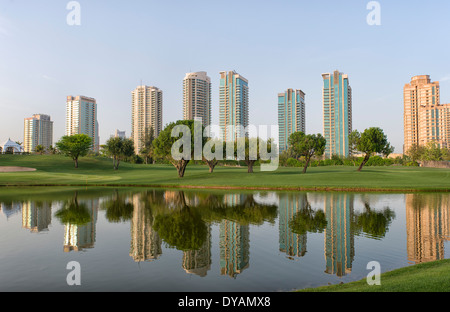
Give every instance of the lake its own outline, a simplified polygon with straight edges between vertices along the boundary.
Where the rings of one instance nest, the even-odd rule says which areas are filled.
[[[368,264],[373,261],[378,262],[382,272],[429,261],[450,258],[450,193],[415,193],[409,194],[387,193],[230,191],[162,189],[100,188],[55,188],[0,188],[0,292],[68,291],[101,292],[277,292],[365,279],[372,269]],[[69,278],[78,277],[78,285],[70,285]]]

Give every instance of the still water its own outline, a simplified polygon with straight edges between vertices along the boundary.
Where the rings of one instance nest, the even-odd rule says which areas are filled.
[[[0,190],[0,291],[71,291],[221,292],[288,291],[301,288],[348,282],[365,278],[372,271],[367,266],[370,261],[379,261],[382,272],[427,261],[450,258],[450,193],[396,194],[329,192],[260,192],[198,191],[150,189],[105,189],[41,188],[25,189],[5,188]],[[73,268],[67,265],[74,260],[80,264],[79,286],[68,286],[67,279]]]

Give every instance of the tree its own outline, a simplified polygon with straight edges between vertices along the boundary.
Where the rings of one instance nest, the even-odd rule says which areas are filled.
[[[417,144],[412,144],[408,151],[406,152],[407,156],[409,156],[412,162],[417,162],[417,161],[422,159],[422,158],[425,153],[425,147],[421,146]]]
[[[159,135],[153,142],[154,152],[155,156],[165,159],[172,163],[176,169],[180,178],[184,177],[185,171],[186,168],[191,159],[194,159],[195,153],[195,127],[196,122],[192,120],[179,120],[179,121],[170,123]],[[200,152],[202,152],[203,147],[206,142],[207,138],[202,135],[200,142],[201,148]],[[202,125],[197,131],[201,131],[201,135],[205,131]],[[185,134],[182,130],[189,132]],[[172,136],[172,132],[174,132],[174,136]],[[177,133],[178,129],[181,131]]]
[[[118,170],[121,159],[122,160],[132,156],[135,154],[134,149],[134,144],[132,140],[124,138],[116,137],[111,137],[106,143],[104,147],[104,151],[105,151],[107,155],[113,158],[113,164],[114,170]]]
[[[306,173],[308,167],[311,159],[314,155],[319,157],[323,155],[326,145],[326,140],[321,134],[307,135],[302,132],[295,132],[291,134],[288,140],[289,144],[297,158],[301,157],[305,157],[306,163],[303,170],[303,173]]]
[[[204,147],[205,149],[205,153],[203,156],[203,161],[205,161],[209,168],[209,173],[213,173],[214,169],[218,164],[220,159],[221,160],[222,160],[226,158],[226,142],[224,142],[220,140],[208,138],[206,142]]]
[[[349,153],[350,155],[354,155],[357,151],[357,145],[360,140],[361,136],[361,135],[358,130],[353,130],[349,135]]]
[[[78,158],[81,157],[86,156],[92,146],[92,139],[88,135],[84,134],[76,134],[71,136],[63,136],[60,140],[56,145],[60,152],[66,156],[72,158],[75,164],[75,168],[78,168]]]
[[[427,144],[422,155],[422,160],[435,161],[441,161],[445,158],[447,150],[444,148],[440,148],[439,144],[433,141],[431,141],[427,143]]]
[[[146,164],[148,164],[149,160],[153,160],[153,142],[155,138],[154,135],[154,131],[153,127],[147,128],[146,126],[143,142],[143,147],[139,152],[144,158]]]
[[[44,153],[45,149],[46,148],[42,145],[37,145],[35,148],[35,152],[42,155]]]
[[[364,158],[361,164],[358,169],[358,172],[360,172],[365,164],[367,163],[371,156],[377,153],[382,154],[386,157],[394,151],[394,149],[388,141],[387,137],[384,133],[383,130],[377,127],[372,127],[367,129],[361,134],[360,134],[358,139],[356,139],[356,150],[357,150],[365,154]]]
[[[57,153],[57,151],[56,147],[54,147],[51,145],[50,145],[47,150],[49,153],[53,155]]]

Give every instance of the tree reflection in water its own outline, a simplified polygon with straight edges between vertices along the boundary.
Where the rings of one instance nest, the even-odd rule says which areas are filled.
[[[60,210],[55,213],[55,215],[61,222],[61,223],[80,226],[88,224],[91,220],[91,215],[88,210],[86,204],[80,204],[78,201],[78,192],[76,192],[73,198],[68,200],[64,202],[63,206]]]

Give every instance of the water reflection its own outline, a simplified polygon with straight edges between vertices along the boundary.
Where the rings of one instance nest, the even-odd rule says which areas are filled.
[[[444,242],[450,240],[450,196],[438,194],[407,194],[406,200],[407,236],[407,246],[408,260],[413,263],[425,262],[444,259]]]
[[[96,227],[97,215],[99,204],[99,199],[94,199],[79,201],[78,198],[78,192],[75,192],[73,198],[65,201],[61,209],[56,212],[55,215],[65,227],[64,234],[64,246],[63,248],[64,252],[79,251],[86,249],[94,248],[96,233]]]
[[[44,231],[48,231],[51,223],[52,215],[52,203],[47,201],[37,201],[33,202],[24,202],[22,206],[22,227],[29,230],[34,233],[38,233]]]
[[[355,237],[381,241],[386,238],[396,216],[389,204],[377,202],[383,195],[344,193],[272,193],[265,197],[258,193],[188,192],[177,190],[113,190],[104,195],[74,191],[54,200],[29,198],[13,200],[0,198],[0,210],[9,218],[17,213],[22,213],[22,227],[34,233],[51,230],[52,214],[64,227],[63,252],[89,250],[96,244],[96,226],[99,210],[104,212],[105,219],[111,223],[126,223],[130,225],[130,237],[129,256],[136,262],[146,262],[159,261],[165,248],[179,250],[182,254],[180,264],[185,273],[205,277],[212,270],[213,246],[217,243],[220,275],[235,278],[250,268],[251,225],[260,226],[266,223],[274,225],[278,222],[278,246],[263,246],[269,251],[274,249],[282,253],[283,257],[291,260],[305,257],[308,253],[308,237],[313,234],[323,236],[323,258],[316,263],[323,266],[322,272],[339,277],[347,276],[352,272],[356,254]],[[404,194],[404,201],[406,210],[407,258],[411,263],[415,263],[444,259],[444,243],[450,239],[450,194]],[[212,234],[215,227],[219,232],[216,240]],[[271,203],[269,196],[275,199]]]

